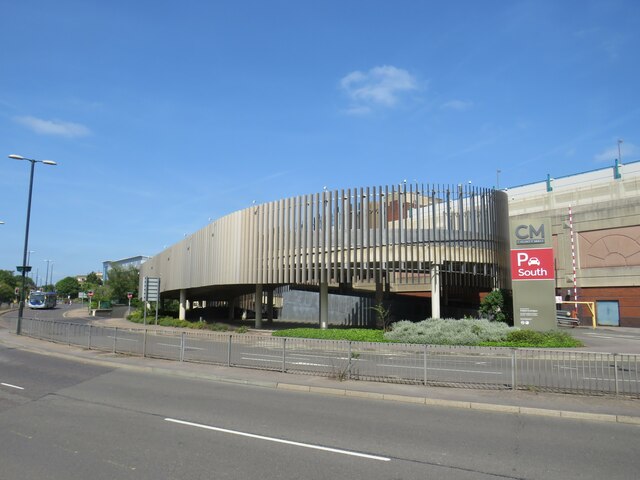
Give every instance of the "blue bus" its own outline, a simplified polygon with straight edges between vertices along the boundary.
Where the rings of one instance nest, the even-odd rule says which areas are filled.
[[[35,291],[30,293],[28,303],[29,308],[34,309],[48,309],[55,308],[57,301],[57,296],[56,292],[47,292]]]

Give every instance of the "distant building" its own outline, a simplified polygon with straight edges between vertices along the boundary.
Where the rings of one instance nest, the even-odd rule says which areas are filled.
[[[87,279],[87,274],[83,275],[78,275],[75,277],[77,281],[81,284],[85,283]],[[103,280],[103,273],[101,272],[94,272],[96,275],[98,279]]]
[[[141,265],[145,263],[150,257],[146,256],[139,255],[139,256],[130,257],[118,260],[104,261],[103,264],[103,268],[102,277],[104,281],[108,280],[108,271],[115,266],[125,269],[133,267],[139,269]]]
[[[594,302],[598,324],[628,327],[640,327],[640,160],[626,164],[584,172],[558,178],[547,177],[545,181],[504,189],[508,196],[510,218],[547,217],[551,220],[555,261],[556,292],[557,298],[573,303],[561,305],[564,310],[574,310],[574,301]],[[578,304],[580,318],[583,325],[591,325],[592,317],[586,305]]]

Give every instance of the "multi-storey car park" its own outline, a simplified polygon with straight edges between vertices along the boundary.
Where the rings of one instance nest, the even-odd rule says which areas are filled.
[[[149,259],[141,267],[141,277],[160,278],[161,298],[180,300],[180,318],[223,314],[227,318],[255,314],[255,325],[260,327],[263,317],[271,320],[319,323],[323,328],[329,324],[367,325],[375,322],[382,306],[392,319],[456,316],[475,312],[483,295],[495,288],[508,287],[508,230],[507,197],[504,192],[470,185],[406,184],[351,188],[310,194],[252,206],[220,218]]]

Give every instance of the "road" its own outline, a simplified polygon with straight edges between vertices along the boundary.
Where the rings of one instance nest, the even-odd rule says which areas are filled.
[[[23,317],[47,320],[53,320],[79,324],[85,324],[89,322],[91,318],[87,315],[87,317],[79,317],[75,315],[68,315],[72,310],[76,311],[82,308],[85,313],[87,310],[87,305],[72,304],[70,305],[58,303],[56,307],[52,309],[32,309],[25,307],[23,311]],[[15,308],[4,314],[4,319],[16,321],[18,314],[18,309]],[[118,311],[124,311],[126,307],[117,306]]]
[[[402,404],[393,404],[372,400],[325,396],[106,368],[0,347],[0,477],[4,480],[25,479],[198,479],[202,478],[283,479],[497,479],[622,479],[635,478],[640,464],[637,454],[638,426]]]
[[[512,368],[516,364],[515,353],[509,349],[455,348],[429,346],[426,352],[423,346],[379,345],[369,348],[366,343],[349,345],[345,342],[315,342],[311,340],[289,340],[285,346],[283,338],[234,335],[232,344],[225,334],[197,336],[143,335],[140,330],[96,328],[89,331],[88,320],[66,315],[70,307],[62,306],[54,310],[29,311],[30,317],[36,315],[43,320],[62,320],[70,324],[50,325],[46,322],[38,322],[32,332],[28,320],[23,326],[23,331],[34,336],[97,349],[136,355],[146,354],[153,357],[293,372],[366,379],[385,379],[389,381],[422,383],[426,380],[429,385],[474,385],[493,388],[512,388],[514,381],[519,385],[583,392],[614,392],[617,384],[618,393],[637,394],[640,390],[637,356],[625,357],[616,361],[609,355],[598,353],[575,361],[572,354],[531,349],[517,351],[517,372]],[[603,353],[610,344],[613,350],[638,351],[640,336],[637,332],[577,329],[572,331],[590,345],[595,344]],[[15,312],[6,316],[11,319]]]

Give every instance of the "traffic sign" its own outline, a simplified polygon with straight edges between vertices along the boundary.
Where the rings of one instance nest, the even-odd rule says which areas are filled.
[[[90,297],[93,297],[94,293],[93,291],[90,291],[86,294]]]
[[[128,292],[127,295],[128,299],[132,299],[133,295],[131,292]]]

